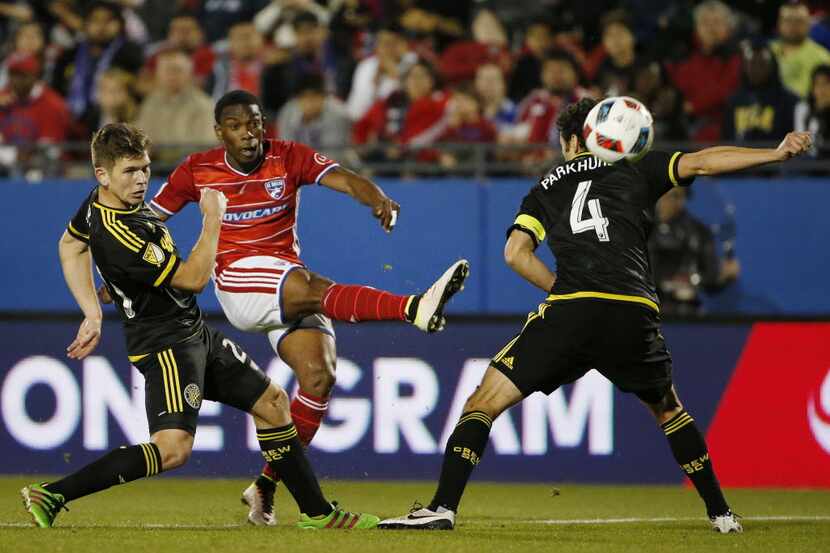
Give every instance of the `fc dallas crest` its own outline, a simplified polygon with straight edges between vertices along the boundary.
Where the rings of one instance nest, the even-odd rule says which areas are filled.
[[[264,184],[266,190],[271,197],[275,199],[280,199],[283,195],[285,188],[285,179],[280,178],[267,181]]]

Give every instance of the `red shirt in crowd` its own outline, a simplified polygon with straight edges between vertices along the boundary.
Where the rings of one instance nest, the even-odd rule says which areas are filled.
[[[338,164],[300,143],[269,139],[264,142],[264,158],[259,166],[249,173],[243,173],[231,167],[224,148],[220,147],[190,155],[176,168],[150,203],[153,207],[169,215],[177,213],[189,202],[199,202],[201,188],[210,188],[223,192],[229,201],[220,232],[215,274],[219,275],[228,266],[239,259],[255,255],[275,256],[298,264],[300,251],[296,228],[297,211],[301,186],[319,182],[324,175]]]
[[[17,100],[8,88],[0,92],[0,134],[3,142],[10,143],[43,142],[62,142],[66,139],[71,123],[71,117],[68,107],[60,95],[42,82],[38,82],[33,87],[28,98]],[[3,100],[8,100],[7,104],[3,105]]]
[[[518,106],[518,118],[519,124],[528,126],[529,130],[526,141],[532,143],[552,143],[557,144],[558,130],[556,126],[556,117],[561,108],[585,96],[587,92],[578,86],[573,92],[564,96],[555,94],[545,89],[537,89],[530,93]]]
[[[506,48],[489,45],[474,41],[464,41],[450,44],[440,57],[440,70],[448,85],[475,79],[477,68],[486,63],[493,63],[499,66],[505,74],[509,71],[511,64],[511,54]]]
[[[728,99],[737,91],[741,77],[741,57],[736,53],[729,55],[705,54],[697,50],[689,58],[677,63],[667,65],[667,70],[671,79],[692,107],[692,114],[699,118],[701,125],[693,134],[692,139],[699,141],[715,141],[719,139],[724,115],[724,108]]]
[[[446,119],[445,114],[449,96],[439,90],[406,105],[404,94],[399,91],[382,100],[377,101],[362,118],[355,123],[353,130],[353,138],[356,143],[363,144],[376,140],[386,140],[409,145],[425,145],[435,142],[446,129]]]

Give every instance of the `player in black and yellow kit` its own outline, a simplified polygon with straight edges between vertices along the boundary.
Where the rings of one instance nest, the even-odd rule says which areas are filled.
[[[92,138],[92,160],[98,184],[70,222],[58,248],[65,278],[85,317],[77,336],[67,350],[70,358],[82,359],[96,347],[101,334],[101,310],[92,278],[91,260],[95,263],[123,322],[129,358],[144,376],[150,442],[116,449],[67,477],[54,482],[28,485],[21,490],[24,504],[38,527],[51,527],[60,509],[68,502],[110,487],[177,468],[187,461],[191,452],[202,399],[215,400],[252,414],[263,456],[281,478],[301,509],[299,528],[372,528],[379,519],[373,515],[350,513],[333,507],[322,494],[292,422],[286,392],[270,381],[240,347],[206,324],[194,296],[207,285],[214,266],[219,232],[227,201],[221,192],[204,189],[199,206],[204,216],[201,234],[187,261],[182,259],[167,228],[144,202],[149,180],[148,139],[140,130],[125,124],[106,125]]]
[[[807,133],[789,133],[777,149],[713,147],[692,154],[652,152],[636,163],[605,164],[587,151],[582,135],[583,122],[596,101],[585,99],[567,107],[558,119],[564,162],[552,170],[525,196],[513,225],[509,228],[505,254],[506,263],[521,276],[549,294],[536,312],[530,314],[521,332],[506,344],[493,359],[480,385],[467,401],[463,413],[447,444],[438,490],[427,508],[416,508],[401,518],[380,521],[379,528],[453,529],[456,512],[469,477],[483,455],[493,419],[537,390],[548,394],[595,368],[622,390],[636,395],[649,409],[663,429],[674,456],[703,499],[714,530],[725,533],[743,531],[722,495],[703,437],[689,414],[684,410],[672,384],[672,361],[660,330],[659,305],[647,251],[647,239],[652,223],[653,208],[659,197],[675,186],[689,186],[695,176],[717,174],[788,159],[809,149],[811,141]],[[557,275],[553,274],[534,252],[546,239],[557,260]]]

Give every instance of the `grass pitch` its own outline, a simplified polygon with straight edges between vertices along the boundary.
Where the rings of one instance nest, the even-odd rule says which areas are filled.
[[[612,553],[616,552],[783,551],[787,553],[830,551],[830,492],[730,490],[726,493],[735,510],[744,516],[744,535],[717,535],[710,530],[695,492],[681,487],[651,486],[586,486],[566,484],[505,485],[472,482],[465,497],[455,532],[377,531],[328,531],[306,532],[292,528],[297,516],[296,506],[282,487],[278,492],[278,528],[256,528],[245,525],[245,509],[238,500],[247,480],[198,480],[167,478],[132,483],[71,503],[69,512],[61,512],[54,530],[31,529],[29,516],[22,508],[18,492],[32,477],[0,477],[0,552],[184,552],[188,553],[270,551],[279,552],[394,553],[411,551],[452,553],[456,552],[567,551]],[[384,517],[404,514],[414,500],[429,501],[434,483],[322,481],[325,494],[348,509],[372,512]]]

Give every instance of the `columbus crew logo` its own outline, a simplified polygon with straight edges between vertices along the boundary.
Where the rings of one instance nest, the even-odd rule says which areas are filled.
[[[197,384],[191,382],[184,390],[184,397],[187,403],[194,409],[199,409],[201,405],[202,399],[202,394]]]

